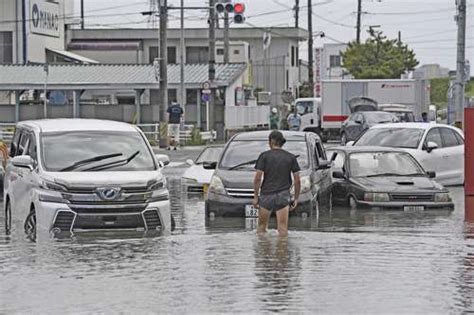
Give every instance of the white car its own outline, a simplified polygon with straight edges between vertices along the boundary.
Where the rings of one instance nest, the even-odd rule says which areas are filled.
[[[18,123],[10,150],[11,157],[6,168],[4,194],[5,214],[8,230],[11,226],[11,217],[24,222],[25,232],[30,236],[36,236],[36,232],[45,230],[54,234],[65,232],[70,233],[78,231],[99,230],[171,231],[170,201],[165,179],[161,172],[164,163],[155,154],[143,133],[135,126],[120,122],[80,119],[56,119],[51,120],[26,121]]]
[[[463,133],[460,129],[446,125],[433,123],[399,123],[395,124],[387,124],[374,126],[365,132],[353,145],[358,146],[377,146],[402,148],[414,156],[426,171],[432,171],[436,172],[436,181],[444,185],[462,185],[464,182],[464,137]]]
[[[190,166],[183,174],[181,179],[182,185],[186,192],[193,193],[203,193],[207,192],[207,187],[209,186],[214,170],[204,169],[203,164],[208,163],[216,162],[218,161],[223,150],[223,146],[209,146],[204,149],[199,155],[195,161],[190,159],[185,162]]]

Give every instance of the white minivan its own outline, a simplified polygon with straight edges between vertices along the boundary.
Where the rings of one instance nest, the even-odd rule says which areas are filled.
[[[53,233],[98,230],[107,230],[166,231],[171,229],[170,201],[165,179],[161,172],[166,156],[155,156],[149,143],[143,133],[136,127],[125,123],[109,121],[81,119],[55,119],[49,120],[27,121],[18,123],[10,149],[10,158],[5,172],[4,191],[5,216],[8,230],[10,226],[12,217],[24,223],[25,233],[36,235],[36,231],[45,230]]]

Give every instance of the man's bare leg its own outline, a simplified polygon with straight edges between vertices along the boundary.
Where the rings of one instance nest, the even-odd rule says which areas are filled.
[[[261,207],[260,206],[259,211],[258,224],[257,233],[261,234],[267,232],[268,224],[271,213],[271,212]]]
[[[289,207],[286,207],[281,209],[276,212],[277,220],[277,226],[279,234],[279,236],[287,236],[288,234],[288,221],[289,211]]]

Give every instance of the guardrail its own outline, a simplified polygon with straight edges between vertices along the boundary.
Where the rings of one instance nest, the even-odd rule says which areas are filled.
[[[153,141],[158,142],[160,139],[160,126],[159,122],[154,124],[139,124],[137,125],[147,137],[149,141]],[[180,131],[180,142],[184,143],[189,142],[192,138],[192,133],[195,126],[193,125],[183,125]],[[216,131],[206,131],[204,132],[200,132],[201,139],[206,142],[213,142],[217,137]]]

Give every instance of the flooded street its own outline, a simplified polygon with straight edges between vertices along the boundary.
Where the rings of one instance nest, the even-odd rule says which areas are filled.
[[[5,235],[3,211],[0,216],[0,313],[68,313],[72,312],[143,313],[272,312],[377,313],[460,313],[474,310],[474,224],[464,223],[464,196],[461,187],[451,190],[457,206],[454,212],[401,213],[337,209],[308,220],[290,219],[290,236],[286,239],[278,238],[274,229],[264,236],[257,236],[245,219],[214,219],[206,227],[203,198],[181,195],[179,177],[183,168],[168,168],[176,228],[171,236],[150,237],[132,234],[79,236],[73,239],[54,240],[32,243],[24,237],[21,223],[15,222],[13,235]]]

